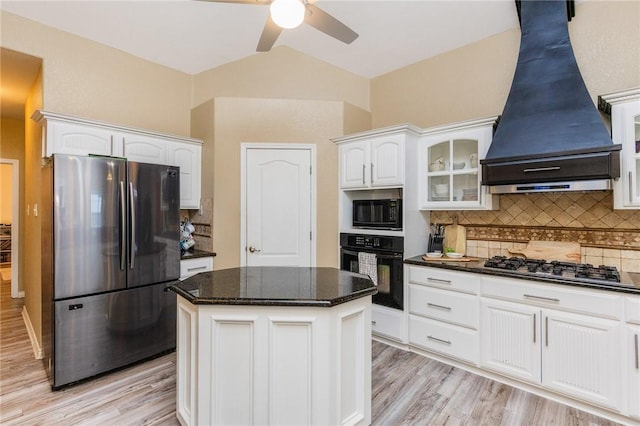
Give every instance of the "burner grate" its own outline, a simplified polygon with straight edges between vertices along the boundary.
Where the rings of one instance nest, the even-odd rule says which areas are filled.
[[[548,261],[541,259],[526,259],[518,257],[495,256],[486,261],[484,265],[486,267],[514,271],[532,275],[548,275],[566,278],[574,278],[580,280],[595,280],[611,282],[620,282],[620,275],[616,267],[602,265],[598,266],[559,261]]]

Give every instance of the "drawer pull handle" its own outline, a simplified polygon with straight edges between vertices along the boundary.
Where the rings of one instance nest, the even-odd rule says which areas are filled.
[[[558,166],[554,166],[550,167],[544,167],[536,168],[524,169],[523,171],[524,173],[535,172],[552,171],[556,170],[560,170],[560,167]]]
[[[533,317],[533,343],[536,343],[536,315],[534,312]]]
[[[635,350],[635,367],[636,369],[640,369],[639,349],[639,339],[638,334],[635,334],[634,336]]]
[[[445,306],[431,303],[427,302],[427,306],[441,309],[449,311],[453,308]]]
[[[186,270],[189,272],[198,270],[202,270],[207,268],[207,266],[197,266],[199,267],[195,267],[189,268]]]
[[[449,345],[451,345],[451,341],[440,339],[439,338],[428,335],[427,337],[429,340],[433,340],[439,342]]]
[[[548,321],[548,317],[545,317],[545,346],[548,347],[549,339]]]
[[[560,299],[556,298],[552,298],[540,296],[532,295],[528,294],[524,294],[524,297],[527,298],[539,299],[540,300],[556,302],[556,303],[560,302]]]
[[[376,321],[374,320],[372,320],[371,323],[374,327],[376,325]]]
[[[451,284],[451,281],[449,280],[440,279],[429,277],[427,277],[427,281],[444,284]]]

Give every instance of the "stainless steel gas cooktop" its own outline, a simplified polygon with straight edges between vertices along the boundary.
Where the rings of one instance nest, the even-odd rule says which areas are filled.
[[[581,282],[608,283],[620,283],[620,274],[616,267],[612,266],[581,264],[568,262],[554,261],[549,261],[538,259],[527,259],[516,257],[495,256],[485,261],[484,267],[516,272],[528,276],[535,277],[558,278]]]

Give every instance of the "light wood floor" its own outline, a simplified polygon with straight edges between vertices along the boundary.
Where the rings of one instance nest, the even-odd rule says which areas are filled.
[[[42,363],[34,358],[21,315],[22,299],[10,299],[10,285],[3,284],[0,290],[0,425],[178,425],[175,415],[175,352],[56,392],[51,391]],[[372,411],[374,425],[616,425],[610,422],[426,358],[373,341]]]

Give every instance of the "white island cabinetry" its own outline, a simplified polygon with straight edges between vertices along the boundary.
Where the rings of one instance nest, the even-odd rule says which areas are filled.
[[[190,277],[173,287],[178,294],[177,313],[177,397],[176,416],[182,425],[249,425],[253,424],[294,425],[367,425],[371,423],[371,294],[376,290],[369,277],[329,268],[268,268],[251,267],[215,271]]]

